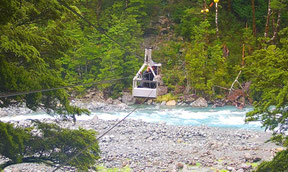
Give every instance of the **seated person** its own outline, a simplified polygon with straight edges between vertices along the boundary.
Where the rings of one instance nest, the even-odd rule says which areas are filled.
[[[152,72],[150,67],[146,67],[148,68],[143,72],[143,80],[146,80],[153,81],[154,77],[153,73]],[[143,83],[143,87],[151,88],[155,88],[156,84],[155,86],[155,83],[145,82]],[[156,66],[154,66],[152,67],[155,74],[156,74],[155,71],[154,67]]]
[[[157,66],[152,66],[153,72],[154,70],[155,75],[157,75]]]

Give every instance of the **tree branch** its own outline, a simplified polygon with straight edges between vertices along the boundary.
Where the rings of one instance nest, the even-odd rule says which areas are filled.
[[[5,162],[5,163],[0,165],[0,170],[4,170],[4,168],[8,167],[8,166],[16,164],[17,163],[15,163],[11,161],[9,161]]]
[[[240,71],[232,84],[229,90],[229,95],[233,89],[235,83],[238,82],[240,84],[238,81],[238,79],[240,75],[242,72],[242,70],[240,70]]]
[[[230,90],[230,89],[220,86],[216,85],[213,86],[226,90]]]

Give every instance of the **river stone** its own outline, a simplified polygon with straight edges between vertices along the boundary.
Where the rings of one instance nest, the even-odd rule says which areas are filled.
[[[195,101],[195,95],[193,94],[188,95],[184,96],[185,101],[187,102],[191,102]]]
[[[113,104],[113,99],[112,98],[108,98],[106,102],[106,103],[111,104]]]
[[[233,167],[227,166],[227,170],[230,171],[235,171],[235,168]]]
[[[243,163],[240,165],[240,169],[241,168],[245,170],[248,170],[252,168],[252,165]]]
[[[5,168],[4,171],[7,172],[18,172],[22,171],[29,172],[33,172],[48,171],[52,171],[56,168],[52,167],[51,167],[42,163],[41,164],[35,163],[21,163],[17,164],[11,165]],[[66,168],[65,172],[67,170]],[[59,171],[61,170],[56,170]]]
[[[151,105],[153,102],[152,98],[151,100],[150,98],[147,102],[148,105]]]
[[[201,97],[199,98],[195,101],[190,104],[190,106],[195,107],[208,107],[208,103],[207,102],[204,98]]]
[[[128,105],[130,105],[134,104],[136,100],[131,94],[127,92],[123,92],[122,95],[122,102]]]
[[[179,162],[179,163],[176,164],[176,168],[179,169],[183,169],[184,167],[184,165],[183,164]]]
[[[121,104],[121,101],[117,99],[115,99],[114,101],[113,99],[113,104],[116,105]]]
[[[248,161],[252,160],[252,155],[249,153],[245,153],[244,157],[246,161]]]
[[[96,123],[99,121],[99,117],[96,115],[92,118],[91,122]]]
[[[176,101],[175,100],[171,100],[167,102],[166,105],[169,106],[175,106],[176,105]]]

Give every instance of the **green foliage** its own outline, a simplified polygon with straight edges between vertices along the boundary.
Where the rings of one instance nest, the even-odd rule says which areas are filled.
[[[218,11],[219,35],[215,35],[215,5],[209,7],[210,13],[200,14],[201,9],[208,7],[209,2],[185,0],[172,1],[168,0],[115,0],[64,0],[72,8],[98,27],[97,31],[73,14],[55,0],[39,0],[35,1],[25,0],[2,0],[0,7],[1,14],[0,25],[0,93],[8,93],[46,89],[65,86],[80,83],[86,83],[117,78],[132,77],[118,82],[96,85],[97,89],[102,89],[107,96],[118,97],[122,91],[131,87],[131,79],[140,66],[143,59],[138,59],[135,54],[143,54],[143,46],[156,45],[153,54],[153,59],[163,64],[162,73],[164,82],[173,94],[183,94],[183,88],[191,88],[192,92],[207,97],[224,97],[226,93],[217,86],[228,88],[238,72],[240,68],[242,57],[242,47],[244,43],[246,60],[245,73],[241,75],[240,82],[252,80],[251,95],[255,101],[255,110],[247,114],[247,120],[261,120],[267,129],[273,129],[284,124],[287,120],[288,64],[288,30],[286,22],[288,18],[287,2],[283,0],[271,0],[272,15],[269,22],[268,37],[255,37],[252,33],[252,10],[251,1],[236,0],[220,2]],[[46,140],[37,136],[31,135],[30,131],[14,128],[7,124],[1,123],[1,136],[0,151],[14,163],[24,161],[27,153],[31,156],[38,152],[59,163],[58,158],[68,159],[72,152],[54,151],[60,143],[72,147],[84,147],[78,141],[84,138],[87,143],[91,138],[92,133],[85,135],[86,131],[79,129],[73,133],[53,125],[37,124],[42,133],[48,135]],[[33,110],[43,108],[51,114],[60,114],[65,117],[75,119],[75,115],[79,115],[88,111],[70,105],[67,91],[61,90],[4,98],[0,99],[0,107],[6,107],[15,103],[25,103],[27,107]],[[257,36],[264,35],[268,4],[266,0],[255,0]],[[86,159],[97,159],[96,148],[71,164],[85,170],[95,161]],[[142,44],[143,40],[148,35],[154,35],[156,42],[150,45]],[[158,98],[158,101],[167,101],[177,98],[171,93]],[[281,144],[286,144],[287,138],[275,135],[272,140]],[[79,87],[70,90],[81,92],[94,85],[90,84],[84,87]],[[280,31],[275,40],[270,42],[270,37],[276,29]],[[280,27],[276,28],[277,14],[281,14]],[[159,22],[160,15],[169,20],[163,23]],[[106,33],[112,38],[123,46],[120,46],[102,33]],[[162,28],[170,33],[154,33]],[[38,142],[28,149],[26,146],[36,140]],[[229,52],[224,58],[223,52],[226,47]],[[82,159],[87,163],[81,165]],[[65,142],[73,139],[73,143]],[[44,152],[49,149],[53,152]],[[55,129],[59,134],[53,133]]]
[[[281,10],[286,8],[287,6],[287,1],[285,4],[285,1],[279,0],[271,0],[271,9],[279,11],[281,11]]]
[[[171,100],[177,100],[177,96],[173,95],[170,93],[167,94],[162,96],[158,96],[156,100],[156,102],[161,102],[166,101],[167,102]]]
[[[141,26],[143,30],[149,26],[150,22],[150,21],[157,13],[157,7],[159,4],[160,0],[129,0],[127,6],[126,10],[125,10],[128,14],[133,16]]]
[[[196,166],[199,167],[203,166],[202,165],[201,163],[197,162],[196,161]]]
[[[161,75],[163,75],[163,80],[165,84],[166,85],[167,85],[169,90],[171,91],[175,91],[179,86],[186,86],[186,74],[185,70],[183,70],[185,64],[185,60],[181,52],[181,46],[184,46],[180,43],[178,43],[173,41],[169,41],[164,43],[163,43],[160,49],[153,52],[153,59],[157,62],[161,63],[163,67],[161,70]]]
[[[249,75],[252,82],[252,95],[258,96],[259,101],[255,102],[255,107],[253,111],[247,114],[248,120],[259,120],[263,121],[263,125],[268,129],[272,130],[278,126],[278,124],[283,124],[288,116],[286,109],[287,105],[287,98],[288,84],[287,75],[288,77],[287,68],[288,61],[287,54],[285,52],[273,45],[268,47],[267,49],[262,49],[254,52],[252,56],[247,57],[247,67],[246,71],[247,75]],[[275,106],[275,108],[271,108],[271,106]]]
[[[288,113],[287,109],[288,101],[288,79],[287,81],[288,74],[287,70],[288,60],[288,53],[286,48],[287,46],[287,42],[285,37],[287,34],[287,29],[283,29],[279,34],[283,36],[280,41],[282,43],[281,48],[276,47],[278,46],[272,45],[268,46],[267,49],[263,49],[255,51],[251,56],[247,57],[247,63],[246,74],[252,82],[252,94],[255,100],[254,106],[254,110],[246,114],[246,121],[262,121],[263,125],[266,129],[273,130],[278,127],[279,127],[278,131],[273,136],[271,140],[286,147],[288,146],[288,137],[283,137],[283,132],[286,130],[281,127],[287,125]],[[268,162],[263,162],[259,167],[257,171],[288,171],[287,160],[287,150],[280,152],[274,157],[272,161]]]
[[[96,160],[99,158],[99,150],[98,143],[96,139],[96,132],[91,130],[87,130],[80,128],[77,130],[72,130],[61,128],[55,124],[49,124],[33,121],[34,127],[24,129],[19,127],[15,128],[10,124],[0,122],[0,137],[1,141],[0,146],[0,151],[1,155],[11,160],[1,165],[0,168],[13,164],[23,162],[29,162],[64,163],[72,157],[78,152],[84,150],[88,145],[91,146],[87,149],[68,164],[82,170],[88,170],[88,168],[94,165]],[[35,130],[37,131],[35,134]]]
[[[283,150],[285,151],[278,152],[275,157],[274,157],[272,161],[267,162],[263,162],[261,163],[256,171],[257,172],[283,172],[288,170],[288,152],[287,150]]]
[[[187,52],[185,57],[186,63],[186,69],[188,72],[188,79],[191,83],[192,88],[199,91],[203,94],[213,94],[212,89],[214,85],[226,86],[227,74],[226,69],[227,71],[227,65],[225,59],[222,55],[222,51],[221,48],[220,43],[216,41],[210,44],[209,41],[215,32],[210,29],[210,25],[207,20],[203,22],[198,26],[194,26],[192,33],[192,42],[188,47]]]
[[[67,55],[63,56],[60,60],[62,64],[61,73],[62,78],[64,78],[67,82],[76,84],[77,83],[90,83],[97,79],[97,76],[100,72],[101,55],[100,50],[101,50],[100,45],[97,45],[97,43],[90,40],[94,40],[99,37],[98,33],[94,33],[91,28],[86,28],[83,30],[81,30],[81,26],[76,24],[75,22],[71,22],[68,26],[71,27],[66,30],[66,34],[72,37],[77,41],[76,45],[67,52]]]
[[[9,6],[14,9],[9,20],[1,21],[0,28],[0,92],[19,92],[54,88],[68,85],[60,78],[60,72],[61,65],[58,60],[64,56],[69,47],[74,46],[74,40],[70,37],[66,37],[63,31],[65,21],[69,21],[73,17],[67,17],[64,9],[56,0],[50,1],[21,1],[11,0]],[[88,113],[88,111],[80,109],[76,107],[70,106],[67,93],[63,90],[53,91],[54,92],[37,93],[20,96],[5,98],[1,98],[0,107],[9,106],[14,101],[26,103],[27,107],[33,110],[42,107],[50,113],[56,113],[65,115],[67,117],[71,117],[75,119],[75,115],[79,115],[83,113]],[[73,1],[68,1],[72,3]]]
[[[31,137],[30,135],[26,133],[26,131],[19,128],[12,128],[14,127],[10,124],[0,122],[0,136],[1,140],[0,147],[0,154],[10,159],[14,162],[17,163],[21,162],[22,160],[25,147],[24,146]]]
[[[243,25],[246,21],[249,26],[252,26],[252,10],[251,1],[233,0],[232,7],[233,7],[233,11],[238,18],[243,21]],[[255,0],[255,6],[258,8],[255,10],[256,22],[257,30],[262,32],[264,29],[265,18],[261,16],[266,16],[267,14],[268,2],[265,0]]]
[[[221,169],[220,172],[228,172],[228,170]]]
[[[107,29],[107,34],[111,36],[116,41],[120,43],[125,47],[121,47],[110,39],[103,35],[100,40],[103,47],[101,47],[102,57],[100,67],[100,73],[97,77],[101,80],[107,80],[115,78],[131,77],[135,74],[138,69],[140,65],[138,58],[131,52],[136,52],[136,51],[141,40],[140,36],[142,33],[140,25],[137,21],[136,16],[127,14],[124,12],[118,15],[112,14],[109,16],[110,11],[113,11],[125,5],[120,3],[115,3],[112,8],[108,8],[107,11],[106,17],[109,18],[109,24],[110,26],[103,29]],[[118,96],[121,91],[129,85],[131,85],[131,80],[126,80],[117,83],[107,84],[103,84],[101,89],[109,90],[108,93],[111,96]]]
[[[245,45],[245,49],[246,55],[251,55],[251,54],[256,47],[256,39],[253,35],[253,33],[251,29],[250,28],[247,28],[243,29],[243,42]]]
[[[185,37],[185,38],[190,40],[191,36],[191,28],[195,27],[194,26],[194,25],[198,25],[201,21],[199,10],[200,9],[195,8],[191,8],[189,9],[185,9],[187,10],[181,9],[181,13],[183,13],[179,19],[177,19],[181,21],[181,23],[176,27],[176,31],[181,35]]]
[[[246,25],[250,27],[252,18],[251,2],[238,0],[219,3],[219,29],[220,37],[216,38],[214,19],[215,14],[214,5],[210,7],[210,12],[204,15],[199,12],[206,4],[199,0],[195,1],[183,0],[176,1],[160,0],[150,0],[108,1],[92,0],[83,1],[69,0],[65,1],[74,9],[109,35],[124,47],[119,46],[97,30],[88,26],[85,22],[77,17],[62,6],[56,0],[50,1],[10,1],[4,0],[1,7],[4,16],[0,21],[1,56],[4,63],[9,63],[9,69],[4,69],[5,74],[1,75],[6,86],[2,86],[1,92],[8,92],[25,91],[33,89],[40,89],[79,83],[87,83],[125,76],[133,76],[141,63],[132,53],[142,53],[144,49],[140,45],[143,36],[153,34],[160,27],[158,17],[164,16],[169,18],[169,30],[174,31],[173,38],[168,41],[157,43],[161,48],[158,54],[162,54],[158,61],[163,63],[164,82],[168,85],[170,91],[174,91],[180,86],[188,86],[191,81],[194,91],[204,94],[213,95],[214,85],[227,86],[237,71],[237,67],[241,62],[241,47],[244,42],[246,46],[246,55],[251,55],[256,48],[256,39],[249,28],[242,30]],[[263,0],[255,0],[257,30],[260,34],[264,29],[265,17],[267,10],[267,2]],[[123,89],[131,86],[131,81],[125,80],[114,84],[105,84],[97,87],[107,92],[108,96],[117,97]],[[281,12],[284,21],[287,17],[287,2],[280,0],[271,0],[271,9],[277,12]],[[29,107],[36,109],[43,100],[43,96],[57,101],[57,97],[53,94],[30,95]],[[43,75],[50,75],[45,79],[62,78],[47,87],[47,80],[38,81]],[[28,102],[24,98],[19,97],[5,100],[3,106],[9,105],[14,100]],[[228,47],[230,53],[228,58],[223,59],[221,52],[224,45]],[[76,88],[81,92],[92,85]],[[69,106],[63,106],[62,110],[68,110]],[[223,94],[222,91],[216,90],[216,94]],[[15,77],[18,73],[23,73],[23,76]],[[273,21],[277,16],[273,13]],[[225,65],[217,66],[221,63]],[[8,89],[7,85],[12,86]]]

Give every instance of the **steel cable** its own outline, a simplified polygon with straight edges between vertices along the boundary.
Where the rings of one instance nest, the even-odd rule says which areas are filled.
[[[45,92],[57,90],[62,89],[75,87],[80,86],[90,85],[103,83],[109,83],[115,81],[117,81],[125,79],[132,78],[132,76],[128,77],[124,77],[116,79],[107,80],[94,82],[88,83],[77,84],[68,86],[59,87],[55,88],[51,88],[38,90],[22,92],[7,94],[0,95],[0,98],[3,98],[16,96],[30,94],[34,93]]]
[[[136,107],[123,118],[115,124],[110,128],[103,133],[98,137],[97,137],[96,141],[91,143],[83,149],[74,155],[69,159],[62,164],[59,165],[61,166],[55,167],[57,168],[52,171],[53,172],[55,172],[62,167],[68,164],[69,163],[81,154],[88,149],[94,144],[96,143],[103,137],[116,127],[121,123],[127,118],[140,107],[140,105],[144,103],[150,96],[153,91],[152,89],[151,91],[147,97]]]

